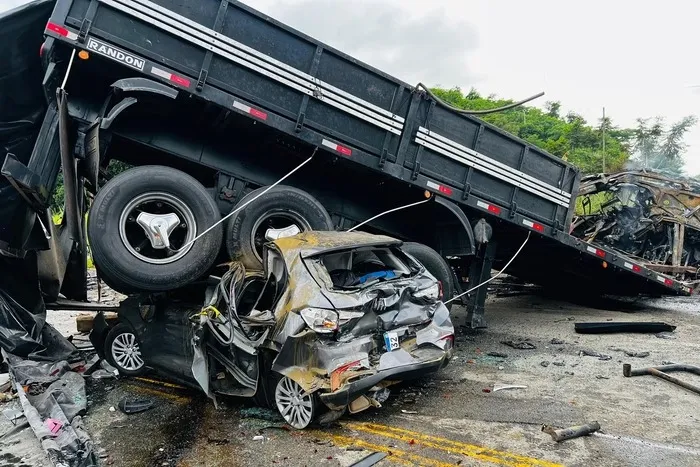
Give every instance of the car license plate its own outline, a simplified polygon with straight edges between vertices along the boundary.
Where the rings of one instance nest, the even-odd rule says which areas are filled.
[[[385,332],[384,335],[385,345],[387,351],[391,351],[395,350],[399,348],[399,337],[397,332]]]

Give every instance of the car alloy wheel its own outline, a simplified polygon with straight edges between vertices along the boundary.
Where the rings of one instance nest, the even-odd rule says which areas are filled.
[[[313,394],[305,392],[301,386],[291,379],[285,376],[281,378],[277,384],[275,392],[275,402],[280,413],[288,424],[297,429],[303,429],[307,427],[313,419],[315,411]]]
[[[124,332],[117,335],[112,342],[110,351],[112,359],[117,365],[119,370],[127,370],[127,372],[139,372],[144,366],[144,362],[142,358],[138,343],[134,334],[130,332]]]

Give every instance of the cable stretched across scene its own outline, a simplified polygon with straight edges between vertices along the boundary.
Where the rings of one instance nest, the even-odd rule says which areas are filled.
[[[456,296],[449,300],[444,302],[446,304],[458,299],[485,285],[498,277],[503,274],[508,267],[515,259],[519,254],[525,246],[530,238],[531,232],[529,232],[526,238],[520,247],[514,255],[498,273],[492,277],[472,288]]]

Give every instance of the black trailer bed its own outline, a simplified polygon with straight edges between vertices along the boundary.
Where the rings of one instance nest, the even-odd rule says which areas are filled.
[[[454,201],[468,211],[475,209],[521,229],[533,231],[558,244],[575,247],[566,251],[601,259],[568,233],[580,176],[573,166],[477,118],[443,108],[423,92],[233,0],[154,0],[58,0],[45,34],[124,65],[136,75],[144,75],[251,118],[318,147],[338,157],[343,157]],[[675,281],[663,284],[667,291],[684,292],[683,286]]]

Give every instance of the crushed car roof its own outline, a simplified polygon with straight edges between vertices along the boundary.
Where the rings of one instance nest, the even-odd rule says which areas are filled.
[[[309,231],[290,237],[281,238],[274,241],[276,246],[284,256],[294,255],[298,254],[305,258],[338,251],[354,248],[385,246],[400,246],[402,241],[387,236],[370,234],[363,232]]]

